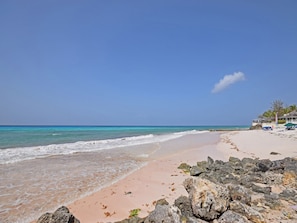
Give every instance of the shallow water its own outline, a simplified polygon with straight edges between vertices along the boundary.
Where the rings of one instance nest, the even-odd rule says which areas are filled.
[[[57,155],[8,164],[0,164],[0,218],[2,223],[25,222],[29,222],[38,218],[41,214],[55,210],[58,206],[67,204],[81,197],[96,191],[124,177],[128,174],[144,165],[149,160],[174,153],[184,148],[192,149],[191,148],[216,142],[218,139],[218,133],[213,133],[199,134],[198,133],[180,137],[185,140],[175,139],[162,142],[156,142],[139,145],[106,150],[101,150],[94,152],[88,152],[63,155]]]
[[[0,216],[1,222],[25,222],[37,218],[40,214],[54,209],[60,204],[64,204],[74,200],[81,196],[89,194],[122,177],[144,164],[141,160],[115,150],[103,151],[95,153],[85,153],[70,155],[53,156],[51,157],[20,162],[15,164],[0,165],[0,188],[1,192],[0,199]]]

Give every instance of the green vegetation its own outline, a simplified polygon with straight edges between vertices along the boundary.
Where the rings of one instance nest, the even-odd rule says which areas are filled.
[[[134,209],[130,211],[129,219],[130,218],[134,217],[138,216],[138,215],[141,210],[142,209],[137,208],[139,209]]]
[[[272,102],[271,109],[270,109],[266,111],[261,115],[260,114],[259,118],[262,118],[273,119],[277,113],[278,117],[283,116],[283,115],[291,112],[297,110],[297,106],[295,104],[288,106],[284,106],[284,103],[280,100],[276,100]]]
[[[179,169],[183,170],[185,174],[186,172],[186,174],[190,173],[191,166],[185,163],[181,163],[178,168]]]

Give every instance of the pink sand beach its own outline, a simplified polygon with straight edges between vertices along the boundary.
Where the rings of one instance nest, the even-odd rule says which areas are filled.
[[[130,211],[134,209],[140,209],[139,217],[147,216],[149,212],[153,210],[155,202],[161,198],[165,198],[171,205],[175,199],[181,195],[186,195],[186,191],[182,185],[183,181],[190,176],[177,168],[181,163],[186,163],[193,165],[198,161],[206,160],[209,155],[214,159],[226,161],[232,156],[240,158],[246,157],[275,160],[287,157],[297,157],[297,132],[291,133],[278,131],[266,132],[259,130],[247,131],[233,131],[217,133],[215,132],[204,133],[206,138],[210,136],[213,140],[198,143],[196,139],[197,135],[190,135],[161,144],[159,149],[153,154],[149,158],[146,165],[131,174],[109,186],[104,188],[97,192],[78,200],[68,205],[71,212],[83,223],[88,223],[111,222],[122,220],[129,217]],[[271,155],[272,152],[278,155]]]

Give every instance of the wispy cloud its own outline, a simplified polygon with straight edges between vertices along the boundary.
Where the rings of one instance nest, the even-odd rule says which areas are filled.
[[[228,86],[233,84],[239,81],[241,81],[245,80],[245,76],[243,72],[235,72],[235,73],[227,75],[224,76],[219,82],[215,84],[214,88],[212,89],[212,93],[217,93],[223,90],[228,87]]]

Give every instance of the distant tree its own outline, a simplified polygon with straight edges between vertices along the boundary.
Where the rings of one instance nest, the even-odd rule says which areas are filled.
[[[272,108],[271,106],[273,112],[275,113],[273,114],[280,116],[278,115],[283,115],[284,113],[284,103],[280,100],[275,100],[274,102],[273,100],[272,106]]]
[[[270,118],[274,116],[274,115],[273,111],[269,110],[267,111],[265,111],[262,115],[262,117],[266,118]]]
[[[288,108],[288,113],[294,111],[296,111],[297,109],[297,107],[294,103],[292,106],[291,104]]]
[[[276,100],[272,102],[271,109],[268,110],[263,113],[264,114],[257,116],[262,119],[262,118],[267,119],[273,119],[284,115],[285,114],[289,113],[293,111],[297,111],[297,107],[296,104],[295,104],[288,106],[284,106],[284,103],[280,100]]]

